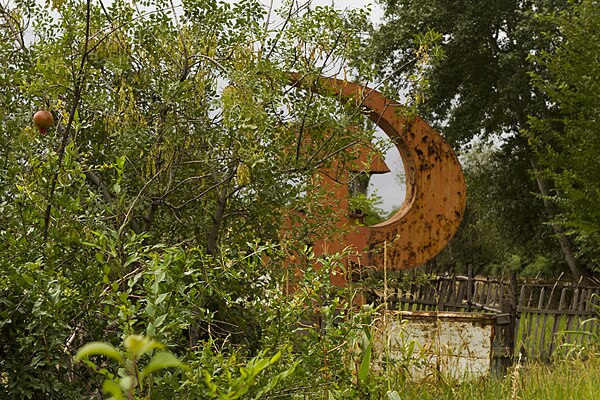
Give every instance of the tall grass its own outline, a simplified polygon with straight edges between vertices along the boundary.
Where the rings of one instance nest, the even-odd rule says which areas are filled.
[[[533,399],[548,400],[564,400],[568,399],[577,400],[600,399],[600,355],[595,354],[584,359],[558,360],[551,364],[535,363],[514,366],[504,377],[486,378],[471,382],[459,383],[435,381],[416,383],[407,383],[397,391],[401,399],[421,399],[425,400],[442,399],[486,400],[491,399],[529,400]]]

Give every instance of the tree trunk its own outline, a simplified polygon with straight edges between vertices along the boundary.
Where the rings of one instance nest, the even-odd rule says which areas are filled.
[[[558,225],[552,223],[552,227],[558,241],[566,262],[571,272],[573,280],[576,283],[590,284],[590,277],[587,271],[579,266],[575,258],[572,243],[568,236],[564,233],[564,229]],[[554,218],[557,213],[555,208],[549,199],[550,195],[549,182],[543,179],[538,175],[540,170],[536,160],[533,156],[530,160],[538,187],[542,196],[543,203],[551,218]]]

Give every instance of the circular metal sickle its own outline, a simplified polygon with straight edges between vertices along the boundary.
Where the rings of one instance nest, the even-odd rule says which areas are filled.
[[[418,116],[409,116],[402,104],[388,99],[376,90],[353,83],[333,78],[321,77],[312,89],[302,85],[303,76],[299,74],[291,74],[291,84],[297,87],[315,91],[323,94],[330,93],[340,96],[345,101],[354,100],[357,106],[364,107],[370,119],[379,126],[396,145],[404,165],[406,181],[406,195],[403,205],[390,219],[369,228],[369,245],[368,264],[383,269],[385,253],[388,269],[408,269],[422,265],[437,255],[447,244],[459,228],[465,210],[466,200],[466,189],[464,175],[457,158],[449,144],[430,126]]]

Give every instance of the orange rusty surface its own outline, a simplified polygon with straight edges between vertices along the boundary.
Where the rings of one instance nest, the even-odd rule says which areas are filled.
[[[382,157],[378,154],[373,156],[369,154],[369,149],[364,149],[358,146],[352,149],[352,151],[356,152],[356,160],[353,164],[349,166],[349,172],[368,172],[372,174],[382,174],[390,172],[389,168]]]
[[[447,244],[457,231],[463,217],[466,203],[466,187],[463,173],[455,153],[445,140],[423,120],[417,116],[405,117],[403,106],[372,89],[353,83],[333,78],[320,77],[318,87],[309,89],[325,94],[336,94],[346,101],[354,100],[357,105],[365,108],[370,119],[382,129],[396,145],[404,165],[406,181],[406,195],[403,205],[390,219],[370,227],[355,226],[352,217],[340,223],[350,223],[352,230],[344,237],[315,243],[315,253],[340,251],[348,245],[367,250],[359,261],[379,269],[384,269],[384,252],[387,269],[392,270],[408,269],[422,265],[437,255]],[[331,181],[338,199],[346,198],[348,189]],[[302,76],[291,74],[292,85],[303,89]],[[375,170],[382,172],[388,168],[376,161]],[[344,279],[340,277],[336,284],[342,285]]]

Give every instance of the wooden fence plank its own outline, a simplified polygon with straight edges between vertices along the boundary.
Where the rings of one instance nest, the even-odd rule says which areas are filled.
[[[541,326],[541,313],[537,311],[535,321],[535,333],[533,337],[531,353],[529,353],[533,356],[539,356],[541,352],[537,349],[540,349],[538,345],[541,340],[541,336],[543,336],[545,332],[542,331]],[[538,311],[542,311],[544,307],[545,293],[545,288],[541,288],[538,303]]]
[[[488,290],[486,291],[486,295],[485,300],[483,303],[483,304],[488,305],[490,305],[490,300],[492,296],[491,294],[492,288],[492,283],[491,285],[488,281],[487,284],[488,282],[487,286]]]
[[[561,325],[562,320],[567,318],[559,314],[555,315],[555,322],[553,328],[553,342],[551,348],[550,355],[552,355],[558,344],[562,342],[564,334],[559,334],[559,330]],[[561,295],[559,305],[559,311],[565,310],[567,306],[567,289],[566,287],[561,290]]]
[[[582,293],[580,299],[579,298],[578,311],[584,313],[590,293],[590,289],[582,289]],[[580,332],[582,328],[581,324],[585,319],[580,315],[576,317],[576,323],[575,330]],[[576,334],[576,344],[584,344],[585,335],[581,334]]]
[[[515,353],[521,353],[521,349],[523,341],[523,336],[526,335],[527,324],[526,313],[520,310],[526,307],[527,297],[527,286],[523,285],[520,290],[518,303],[517,308],[517,323],[518,328],[517,332],[515,336]]]
[[[390,289],[387,303],[390,309],[417,311],[469,311],[511,314],[512,343],[511,348],[515,350],[526,350],[527,356],[548,360],[559,346],[564,343],[589,343],[589,338],[582,335],[565,332],[579,329],[581,322],[595,316],[600,306],[600,287],[588,286],[578,286],[568,282],[556,282],[552,284],[525,282],[517,283],[515,276],[510,279],[473,276],[471,270],[467,276],[456,275],[448,276],[440,276],[427,283],[417,283],[414,274],[404,274],[411,284],[401,285]],[[595,321],[586,323],[584,329],[597,335],[600,329],[600,322]],[[508,326],[497,326],[496,335],[502,335],[504,341],[508,340],[507,332]],[[371,293],[383,304],[382,293],[376,291]]]
[[[547,329],[547,324],[549,313],[543,313],[543,319],[541,327],[542,334],[540,338],[539,345],[539,352],[541,359],[545,361],[549,360],[550,356],[548,351],[546,347]],[[554,291],[555,287],[554,286],[551,290],[544,308],[546,310],[550,309],[553,298]]]
[[[481,303],[481,294],[483,285],[480,281],[476,281],[473,283],[474,289],[474,293],[472,297],[472,302],[477,303]]]
[[[577,288],[573,292],[573,296],[572,300],[570,304],[570,310],[574,311],[578,310],[580,290],[581,289]],[[567,316],[567,323],[566,330],[569,331],[573,330],[574,327],[575,317],[572,313]],[[567,333],[566,338],[566,343],[571,343],[573,335],[571,333]]]
[[[471,312],[472,308],[473,294],[474,288],[473,273],[473,269],[472,264],[468,264],[468,277],[466,291],[467,289],[467,294],[466,298],[467,304],[467,311]]]
[[[443,311],[445,303],[444,299],[446,290],[446,281],[442,280],[440,280],[437,285],[436,298],[438,306],[438,310]]]

